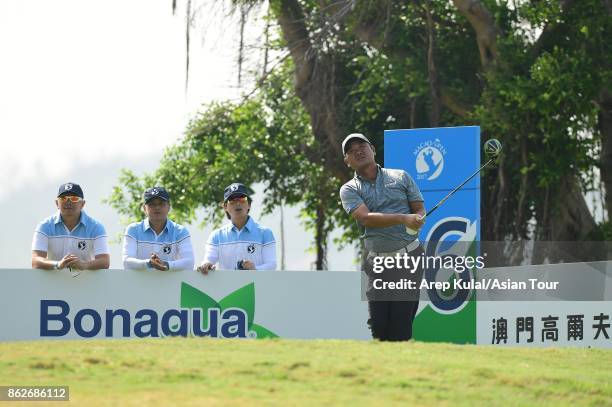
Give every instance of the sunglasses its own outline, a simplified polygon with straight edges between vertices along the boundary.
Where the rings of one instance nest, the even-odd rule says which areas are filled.
[[[246,203],[248,200],[249,199],[245,196],[240,196],[242,197],[237,197],[231,198],[227,201],[231,202],[235,202]]]
[[[77,196],[69,195],[67,196],[61,196],[57,198],[60,202],[65,203],[63,202],[69,201],[73,203],[77,203],[83,200],[83,198]]]

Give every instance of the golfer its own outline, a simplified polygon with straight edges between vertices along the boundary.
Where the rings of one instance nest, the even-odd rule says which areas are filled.
[[[409,271],[396,267],[386,269],[380,274],[373,273],[373,262],[375,257],[394,257],[398,255],[418,256],[424,253],[416,235],[407,234],[406,227],[417,230],[423,226],[425,213],[423,198],[412,177],[403,170],[381,168],[375,161],[375,148],[364,134],[354,133],[348,135],[341,144],[345,163],[356,172],[353,178],[340,188],[340,195],[343,207],[359,224],[365,248],[368,254],[362,266],[368,279],[367,297],[369,302],[369,324],[373,338],[385,341],[394,341],[409,340],[412,336],[412,324],[418,308],[418,290],[414,290],[407,296],[385,290],[378,290],[373,286],[374,279],[397,280],[401,277],[407,277],[419,284],[423,273],[422,269]]]

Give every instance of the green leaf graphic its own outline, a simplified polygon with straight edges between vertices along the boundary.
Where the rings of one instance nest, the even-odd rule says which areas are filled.
[[[247,313],[248,319],[248,326],[250,330],[254,320],[255,308],[255,288],[254,283],[251,283],[229,294],[218,302],[222,311],[229,308],[238,308],[242,309]]]
[[[253,323],[251,327],[250,326],[250,331],[254,331],[257,335],[258,340],[259,339],[264,338],[276,338],[279,336],[277,335],[271,331],[257,324]]]
[[[203,310],[202,320],[203,326],[208,326],[208,308],[217,308],[223,311],[229,308],[236,308],[244,310],[247,315],[248,330],[256,333],[258,338],[276,338],[278,335],[267,329],[253,322],[255,313],[255,287],[253,282],[229,294],[219,302],[217,302],[205,293],[192,286],[183,282],[181,285],[181,298],[180,300],[181,308],[199,308]]]
[[[220,308],[220,305],[212,298],[203,292],[183,282],[181,285],[181,300],[180,302],[181,308],[198,308],[202,309],[202,327],[208,326],[208,308]]]

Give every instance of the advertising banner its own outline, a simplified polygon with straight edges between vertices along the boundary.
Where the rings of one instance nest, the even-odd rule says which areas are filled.
[[[424,197],[426,210],[431,209],[435,204],[480,167],[480,128],[476,126],[398,130],[386,130],[384,136],[384,167],[402,169],[412,176]],[[468,242],[478,242],[480,238],[480,177],[476,176],[429,217],[419,234],[419,239],[424,243],[427,255],[441,256],[451,252],[458,256],[477,256],[477,244],[464,244]],[[429,341],[444,341],[458,343],[476,343],[476,305],[473,294],[468,290],[458,289],[445,292],[432,288],[428,292],[428,302],[421,302],[419,312],[414,322],[415,339]],[[453,270],[428,268],[424,271],[427,281],[441,281],[458,278]],[[459,245],[453,245],[458,241],[465,242]],[[462,252],[456,253],[459,248]]]
[[[83,272],[74,274],[66,270],[57,271],[21,270],[0,270],[0,341],[43,339],[118,338],[157,337],[180,335],[238,338],[264,338],[277,337],[310,339],[319,338],[352,339],[371,339],[367,324],[367,303],[360,300],[360,274],[355,272],[261,271],[215,271],[206,276],[193,271],[173,272],[108,270]]]
[[[207,276],[191,271],[176,272],[107,270],[73,273],[66,271],[20,270],[0,270],[0,341],[107,338],[143,338],[177,336],[259,339],[265,338],[334,339],[369,340],[371,336],[367,324],[367,303],[360,298],[361,273],[322,271],[215,271]],[[465,291],[478,298],[478,309],[475,301],[464,301],[450,312],[436,306],[436,301],[428,301],[418,315],[419,340],[465,342],[471,337],[476,344],[500,346],[570,346],[612,348],[612,261],[604,262],[512,267],[481,270]],[[474,331],[468,337],[466,326]]]
[[[552,301],[540,302],[520,301],[486,302],[478,301],[478,320],[477,343],[481,345],[535,347],[549,347],[560,346],[604,348],[612,348],[612,331],[610,321],[612,313],[612,301]]]
[[[611,327],[612,305],[612,261],[602,261],[598,262],[582,262],[548,265],[538,265],[482,269],[476,281],[489,288],[478,289],[477,326],[477,343],[482,345],[544,347],[559,346],[612,348],[612,331]],[[497,287],[493,288],[491,283],[497,283]]]

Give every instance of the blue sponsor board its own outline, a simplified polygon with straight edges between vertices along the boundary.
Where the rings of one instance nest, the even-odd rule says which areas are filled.
[[[422,191],[432,191],[451,190],[462,182],[480,166],[480,128],[476,126],[463,127],[415,129],[403,130],[386,130],[384,135],[385,167],[404,169],[413,177]],[[480,177],[476,177],[463,187],[469,189],[476,189],[480,187]]]
[[[398,130],[384,131],[385,168],[405,169],[413,178],[424,196],[426,211],[430,209],[480,167],[480,127],[465,127]],[[450,198],[429,217],[419,234],[419,239],[426,244],[426,256],[438,255],[473,256],[479,255],[477,243],[480,238],[480,177],[476,176],[459,191]],[[446,341],[458,343],[476,343],[476,309],[472,291],[462,289],[451,292],[443,292],[433,289],[428,291],[429,302],[419,313],[415,321],[415,339],[427,341]],[[470,273],[455,273],[451,270],[426,268],[425,277],[429,282],[453,279],[470,279]],[[457,241],[473,242],[477,244],[457,243]]]
[[[412,176],[424,196],[426,210],[430,209],[442,198],[480,167],[480,128],[476,126],[461,127],[396,130],[386,130],[384,135],[385,151],[385,168],[404,169]],[[428,219],[419,236],[422,241],[426,240],[433,226],[438,225],[440,219],[451,217],[463,217],[476,224],[476,240],[480,239],[480,177],[476,176],[446,202]]]

